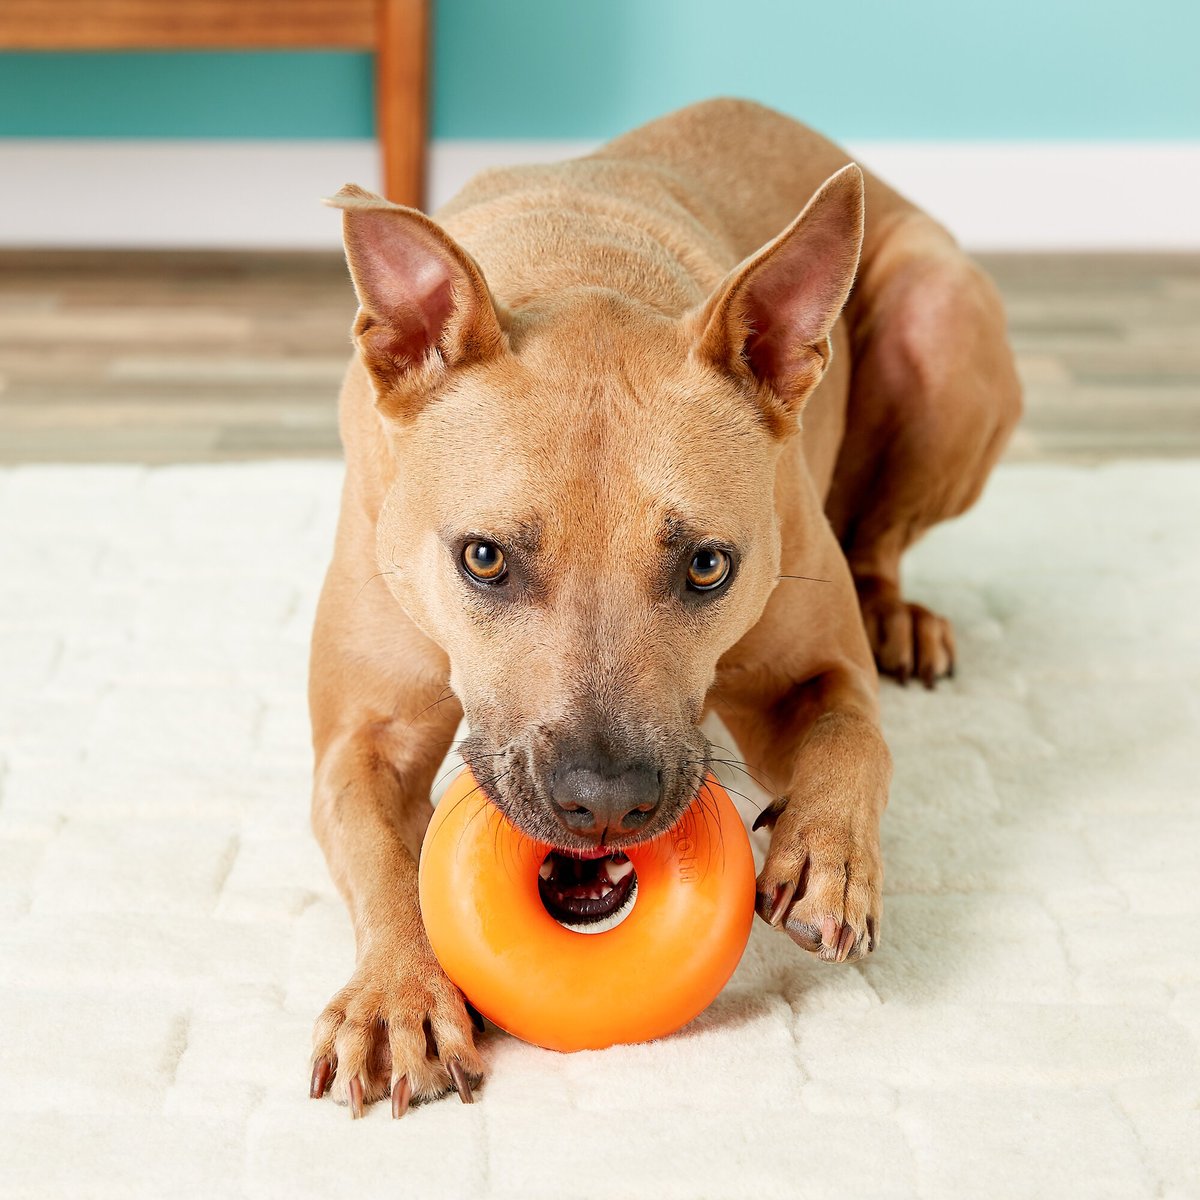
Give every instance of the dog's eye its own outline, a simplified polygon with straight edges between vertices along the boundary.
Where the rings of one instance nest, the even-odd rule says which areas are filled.
[[[687,575],[688,587],[694,591],[707,592],[712,591],[721,586],[729,577],[731,566],[730,556],[722,550],[715,548],[704,548],[697,551],[691,560]]]
[[[467,543],[463,550],[463,563],[470,575],[483,582],[492,583],[499,583],[507,573],[507,565],[503,551],[496,544],[486,541],[477,540]]]

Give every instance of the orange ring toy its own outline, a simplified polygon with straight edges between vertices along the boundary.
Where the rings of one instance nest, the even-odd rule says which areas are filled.
[[[486,798],[469,771],[461,772],[438,804],[423,843],[419,872],[420,906],[432,948],[446,973],[483,1015],[522,1040],[559,1051],[594,1049],[666,1036],[692,1019],[713,1000],[735,970],[747,943],[754,914],[755,873],[750,846],[741,821],[725,790],[710,775],[681,820],[666,835],[625,849],[637,876],[637,893],[623,922],[601,933],[581,934],[557,923],[540,901],[537,872],[552,847],[520,834]]]

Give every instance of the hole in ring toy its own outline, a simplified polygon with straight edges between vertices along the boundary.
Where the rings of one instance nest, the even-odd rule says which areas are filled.
[[[558,923],[542,903],[539,872],[553,848],[518,832],[488,800],[467,769],[456,778],[438,804],[424,839],[419,870],[420,904],[429,941],[443,969],[477,1009],[499,1027],[528,1042],[559,1051],[602,1048],[618,1043],[649,1041],[675,1031],[705,1009],[732,975],[747,944],[754,913],[755,873],[749,841],[732,801],[711,774],[676,826],[658,838],[625,848],[638,882],[630,909],[616,926],[587,936]]]

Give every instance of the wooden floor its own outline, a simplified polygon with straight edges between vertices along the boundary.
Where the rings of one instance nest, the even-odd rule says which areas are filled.
[[[355,307],[344,265],[335,255],[288,254],[9,252],[0,252],[0,461],[186,461],[337,454],[335,398],[349,349],[348,331]],[[1006,255],[984,258],[1005,296],[1027,396],[1027,417],[1009,452],[1010,458],[1100,461],[1118,456],[1200,455],[1200,256]]]

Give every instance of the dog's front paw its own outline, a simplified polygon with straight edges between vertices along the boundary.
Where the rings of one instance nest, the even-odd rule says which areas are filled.
[[[756,910],[771,926],[782,927],[798,945],[828,962],[856,961],[871,953],[878,945],[881,913],[882,866],[877,834],[856,829],[851,823],[837,830],[805,824],[780,800],[763,812],[756,825],[773,825],[771,846],[766,863],[757,880]]]
[[[952,626],[949,621],[921,605],[905,601],[890,586],[878,586],[871,580],[858,580],[861,613],[879,672],[892,676],[905,685],[911,677],[919,678],[926,687],[933,689],[938,679],[954,675],[956,649]]]
[[[390,1094],[393,1118],[403,1116],[411,1101],[433,1099],[455,1088],[465,1104],[473,1101],[472,1085],[482,1078],[482,1063],[473,1041],[472,1022],[462,995],[445,975],[427,947],[420,952],[405,944],[364,955],[349,983],[330,1002],[315,1024],[310,1096],[317,1099],[330,1090],[334,1100],[349,1106],[352,1117],[362,1117],[364,1105]]]

